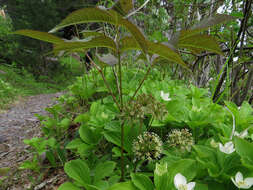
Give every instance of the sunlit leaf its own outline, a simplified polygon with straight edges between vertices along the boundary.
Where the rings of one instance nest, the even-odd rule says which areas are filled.
[[[128,181],[129,182],[118,183],[110,187],[108,190],[138,190],[134,185],[132,182]]]
[[[253,166],[253,143],[251,143],[243,139],[237,137],[233,137],[235,138],[235,146],[236,152],[240,155],[242,159],[242,163],[247,167],[251,168],[252,170]]]
[[[51,43],[58,44],[64,42],[64,40],[58,37],[53,35],[46,32],[37,31],[33,30],[19,30],[14,32],[13,33],[13,34],[17,34],[29,37],[43,41]]]
[[[155,189],[153,184],[151,180],[150,181],[149,177],[145,176],[146,175],[136,173],[132,173],[131,176],[131,178],[135,186],[139,188],[141,190],[153,190]]]
[[[196,49],[201,50],[205,50],[210,52],[214,52],[218,54],[223,54],[221,50],[217,41],[212,36],[200,34],[197,34],[193,36],[187,38],[179,39],[178,46],[178,47],[191,49],[192,47],[194,52]]]
[[[79,159],[77,160],[73,160],[66,163],[64,167],[64,171],[66,172],[68,176],[76,181],[80,184],[84,186],[91,183],[90,172],[89,168],[85,161]]]
[[[102,162],[100,163],[96,166],[95,171],[94,181],[96,181],[96,182],[106,177],[110,176],[113,172],[115,168],[116,164],[115,162],[111,161],[105,161],[107,162]]]

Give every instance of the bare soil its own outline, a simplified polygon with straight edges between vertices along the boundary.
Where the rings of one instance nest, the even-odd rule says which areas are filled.
[[[22,162],[29,158],[30,155],[28,150],[28,146],[23,143],[23,139],[29,139],[33,137],[40,136],[40,132],[39,121],[34,115],[35,114],[45,115],[49,114],[44,109],[53,105],[57,102],[56,98],[63,94],[61,93],[49,94],[45,94],[33,96],[28,97],[22,101],[12,106],[10,109],[3,113],[0,113],[0,170],[4,168],[8,168],[10,169],[7,180],[5,180],[5,183],[1,184],[1,171],[0,174],[0,190],[7,190],[40,189],[56,189],[56,187],[47,187],[47,183],[54,183],[58,180],[57,177],[58,174],[64,175],[62,171],[58,171],[57,174],[53,174],[54,172],[49,171],[48,175],[53,175],[54,179],[48,179],[49,181],[45,181],[34,188],[34,182],[30,181],[26,178],[34,174],[27,172],[25,178],[23,177],[25,172],[21,172],[17,169]]]

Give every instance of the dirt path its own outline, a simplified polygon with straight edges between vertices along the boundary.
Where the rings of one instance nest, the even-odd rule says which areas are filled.
[[[27,98],[21,103],[15,105],[5,113],[0,114],[0,168],[6,167],[11,168],[15,167],[16,165],[25,160],[27,155],[24,152],[27,146],[23,142],[24,139],[28,139],[38,135],[40,130],[38,126],[38,121],[34,114],[39,114],[43,115],[47,114],[44,108],[51,106],[56,103],[55,98],[60,96],[63,93],[57,93],[53,94],[47,94],[32,96]]]

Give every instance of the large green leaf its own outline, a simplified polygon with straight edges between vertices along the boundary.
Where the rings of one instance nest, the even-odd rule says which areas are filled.
[[[168,168],[168,177],[169,189],[172,189],[174,186],[174,178],[176,174],[180,173],[187,178],[187,182],[193,181],[191,180],[196,176],[197,172],[197,162],[195,160],[191,159],[182,159],[174,163],[170,166]]]
[[[118,183],[109,188],[108,190],[140,190],[136,188],[132,182],[128,181],[129,182]]]
[[[96,166],[95,171],[94,182],[96,182],[104,178],[105,177],[107,177],[111,175],[116,166],[116,163],[112,161],[107,161],[102,163],[100,163]]]
[[[85,161],[78,159],[77,160],[73,160],[66,163],[64,167],[64,171],[66,172],[69,177],[77,181],[80,185],[85,186],[88,184],[91,184],[90,171],[88,167],[88,166]]]
[[[176,63],[181,65],[182,66],[186,68],[188,68],[187,64],[183,62],[183,61],[179,55],[179,54],[170,49],[168,46],[163,44],[150,42],[149,44],[149,48],[148,51],[155,54],[159,55],[164,58],[168,60]]]
[[[149,46],[148,42],[145,38],[145,37],[139,29],[134,24],[129,21],[125,19],[121,19],[121,22],[120,20],[121,25],[127,28],[135,39],[140,46],[142,51],[145,53],[149,52],[148,51],[148,46]]]
[[[196,34],[196,35],[188,37],[189,38],[185,38],[181,39],[180,37],[178,44],[178,47],[184,48],[193,49],[194,52],[196,49],[201,50],[205,50],[210,52],[214,52],[218,54],[223,54],[221,50],[217,41],[213,37],[208,35]]]
[[[191,27],[190,29],[193,30],[202,30],[202,31],[208,28],[225,22],[230,21],[236,18],[230,15],[222,14],[215,14],[217,15],[213,15],[209,17],[205,18],[198,23]]]
[[[133,10],[133,0],[119,0],[113,5],[112,9],[116,11],[122,15],[123,16],[125,16],[132,8]]]
[[[53,35],[46,32],[37,31],[33,30],[19,30],[12,33],[15,34],[16,34],[25,36],[40,40],[47,42],[56,44],[63,43],[64,41],[64,40],[58,37]]]
[[[120,147],[121,147],[121,136],[120,132],[109,131],[105,131],[104,134],[104,138],[105,136],[106,140]],[[124,148],[127,152],[131,152],[132,148],[132,145],[127,138],[129,137],[125,134],[124,140],[125,138],[124,144]]]
[[[166,45],[158,43],[149,42],[147,51],[150,53],[159,55],[160,56],[163,58],[168,60],[179,64],[187,68],[189,67],[183,61],[179,55],[179,54],[174,51]],[[130,37],[126,37],[122,39],[120,43],[121,43],[120,49],[121,51],[132,50],[140,50],[140,47],[134,38]]]
[[[145,176],[146,175],[136,173],[132,173],[131,176],[131,178],[135,186],[139,188],[137,189],[144,190],[153,190],[155,189],[153,184],[151,180],[150,181],[149,177]]]
[[[123,18],[120,14],[115,11],[111,9],[109,10],[105,10],[98,8],[86,8],[75,11],[68,16],[58,25],[53,29],[49,32],[54,32],[60,29],[71,25],[84,23],[95,22],[100,22],[109,23],[117,26],[121,26],[127,28],[140,46],[143,52],[146,52],[147,48],[147,42],[144,36],[137,26],[136,26],[126,19]]]
[[[107,11],[99,8],[84,8],[73,12],[69,15],[58,25],[51,30],[50,33],[56,32],[58,30],[67,26],[78,24],[93,22],[101,22],[113,24],[117,25],[117,18],[115,17],[116,16],[111,14]]]
[[[198,34],[203,31],[208,29],[210,27],[220,24],[224,22],[229,21],[235,18],[235,17],[229,15],[221,14],[218,14],[205,18],[201,21],[195,25],[193,26],[188,30],[184,30],[184,29],[175,33],[172,37],[171,39],[172,43],[176,46],[178,42],[178,40],[181,40],[185,38],[188,38],[197,34]]]
[[[215,177],[219,176],[220,175],[221,167],[218,162],[217,159],[216,151],[213,149],[209,147],[201,145],[195,145],[193,147],[197,154],[196,158],[198,162],[200,162],[203,166],[204,167],[208,170],[210,176]]]
[[[82,190],[80,188],[76,186],[69,182],[67,182],[63,184],[57,189],[60,190]]]
[[[235,138],[235,146],[236,152],[240,155],[242,159],[242,163],[247,167],[252,169],[253,167],[253,144],[243,139],[237,137],[233,137]]]
[[[114,42],[111,38],[104,36],[98,36],[100,37],[96,37],[86,42],[80,42],[82,41],[76,42],[65,42],[59,43],[54,45],[54,52],[65,51],[73,50],[77,49],[81,49],[81,48],[85,49],[99,47],[106,47],[111,49],[115,51],[116,51],[116,46]]]
[[[98,144],[102,136],[101,132],[99,131],[102,129],[98,128],[95,128],[97,129],[91,128],[92,127],[86,125],[82,125],[79,130],[79,133],[82,140],[86,143],[91,145],[94,144]]]

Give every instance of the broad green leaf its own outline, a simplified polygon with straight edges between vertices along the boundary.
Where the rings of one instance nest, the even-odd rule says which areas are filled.
[[[188,68],[187,64],[183,62],[183,61],[179,55],[179,54],[175,52],[166,45],[163,44],[150,42],[148,45],[149,48],[148,49],[149,52],[156,54],[164,58],[181,65],[182,66],[186,68]]]
[[[107,190],[108,189],[110,185],[109,185],[108,181],[102,180],[98,181],[95,181],[93,185],[95,187],[99,190]]]
[[[90,118],[88,113],[82,113],[84,114],[80,114],[74,119],[74,123],[79,123],[83,124],[89,121]]]
[[[208,35],[196,34],[196,35],[186,38],[181,39],[180,37],[178,44],[178,47],[191,49],[192,47],[194,52],[196,49],[201,50],[205,50],[210,52],[214,52],[218,54],[223,54],[216,39]]]
[[[172,36],[171,41],[175,46],[177,46],[178,40],[186,38],[188,38],[197,34],[201,33],[203,31],[207,30],[208,28],[227,21],[233,20],[234,18],[233,16],[222,14],[216,14],[218,15],[213,15],[207,18],[205,18],[201,21],[195,25],[193,26],[188,30],[182,30],[178,32],[174,33],[176,34]]]
[[[52,33],[57,31],[58,30],[67,26],[78,24],[93,22],[101,22],[113,24],[117,24],[117,19],[115,16],[115,15],[110,14],[108,11],[97,8],[84,8],[73,12],[69,15],[58,25],[50,31],[48,32]]]
[[[205,18],[201,21],[192,27],[188,30],[182,30],[180,31],[180,35],[179,40],[181,39],[188,38],[197,34],[198,34],[203,31],[208,29],[208,28],[222,23],[228,21],[232,21],[230,20],[236,19],[232,16],[223,14],[216,14],[218,15],[213,15],[209,17]]]
[[[95,171],[94,181],[98,181],[104,178],[105,177],[106,177],[110,176],[113,172],[114,168],[115,170],[116,163],[112,161],[107,161],[102,163],[100,163],[96,166]]]
[[[116,51],[116,46],[114,42],[111,38],[104,36],[99,36],[101,37],[96,37],[90,40],[91,41],[83,42],[64,42],[57,44],[54,45],[54,52],[58,52],[63,50],[66,51],[78,49],[82,49],[80,48],[86,49],[98,47],[106,47],[111,49],[115,51]]]
[[[66,149],[76,149],[82,145],[83,144],[84,144],[82,140],[79,138],[75,138],[75,139],[68,143],[66,147]]]
[[[121,136],[119,132],[105,131],[104,134],[104,138],[105,136],[106,140],[112,143],[117,145],[117,146],[121,147]],[[127,152],[131,152],[131,148],[132,148],[131,144],[130,144],[125,141],[124,142],[124,148]],[[126,139],[126,138],[127,137],[123,138]]]
[[[125,19],[115,11],[111,9],[112,10],[105,10],[97,8],[85,8],[76,11],[72,13],[68,16],[58,25],[53,29],[49,32],[54,32],[60,29],[70,25],[86,23],[93,22],[100,22],[109,23],[118,26],[122,26],[129,30],[132,35],[136,40],[140,46],[142,50],[142,51],[146,53],[147,49],[147,42],[144,36],[138,28],[138,27],[133,24],[129,21]]]
[[[249,168],[253,168],[253,144],[245,140],[238,137],[234,137],[235,139],[235,148],[237,153],[241,156],[243,165],[244,165]]]
[[[119,0],[113,5],[112,9],[116,11],[122,15],[123,16],[125,16],[132,8],[133,10],[133,0]]]
[[[131,176],[131,178],[135,186],[139,188],[137,189],[144,190],[153,190],[155,189],[153,184],[151,180],[145,175],[136,173],[132,173]]]
[[[149,42],[148,45],[148,50],[146,50],[150,53],[156,54],[167,60],[177,63],[187,68],[189,67],[183,62],[183,61],[179,55],[166,45],[158,43]],[[140,47],[134,38],[130,37],[126,37],[121,40],[121,45],[120,49],[121,51],[132,50],[140,50]]]
[[[219,176],[220,175],[220,171],[221,169],[219,163],[218,163],[216,154],[215,150],[206,146],[200,145],[195,145],[193,147],[197,154],[197,161],[201,163],[208,171],[210,176],[215,177]]]
[[[235,148],[237,153],[242,157],[248,157],[252,159],[253,161],[253,143],[251,143],[245,140],[238,137],[234,137],[235,139]]]
[[[102,189],[101,189],[93,185],[86,184],[85,187],[86,190],[104,190]]]
[[[192,30],[202,30],[202,31],[208,28],[225,22],[230,21],[236,18],[230,15],[222,14],[215,14],[217,15],[213,15],[209,17],[205,18],[195,25],[190,28]]]
[[[80,188],[69,182],[65,182],[65,183],[61,185],[58,189],[59,190],[82,190]]]
[[[129,21],[125,19],[121,19],[120,21],[121,25],[122,26],[128,29],[137,42],[140,46],[142,51],[145,53],[149,52],[148,51],[148,46],[149,46],[148,42],[145,37],[142,33],[138,28],[138,27],[133,24]]]
[[[182,159],[174,163],[168,167],[168,177],[169,189],[173,188],[174,186],[174,178],[176,174],[180,173],[184,176],[186,177],[188,182],[192,181],[192,179],[196,176],[198,167],[196,161],[192,159]]]
[[[64,41],[64,40],[58,37],[53,35],[46,32],[37,31],[33,30],[19,30],[12,33],[15,34],[26,36],[29,37],[43,41],[56,44],[63,43]]]
[[[135,187],[133,183],[131,181],[127,181],[129,182],[118,183],[109,188],[108,190],[139,190],[139,189]]]
[[[71,122],[71,120],[67,118],[64,118],[62,121],[61,119],[60,126],[66,129],[67,128],[68,128]]]
[[[77,160],[73,160],[66,163],[64,167],[64,171],[66,172],[69,177],[77,181],[80,185],[84,186],[91,183],[90,172],[88,166],[85,161],[78,159]]]
[[[194,189],[195,190],[209,190],[208,185],[204,184],[196,183],[196,185]]]
[[[82,140],[88,144],[97,144],[99,141],[101,137],[100,131],[98,129],[94,129],[89,126],[85,125],[82,125],[79,130],[79,133]]]

